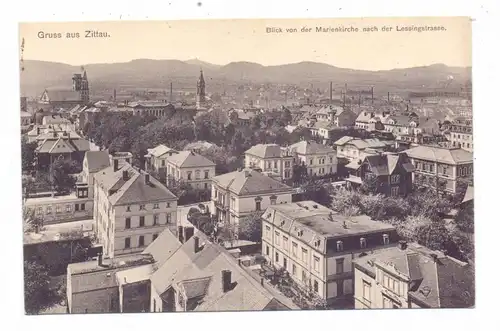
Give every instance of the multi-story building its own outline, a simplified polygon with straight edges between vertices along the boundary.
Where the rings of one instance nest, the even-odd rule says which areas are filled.
[[[39,102],[40,105],[47,105],[56,108],[71,108],[76,105],[87,104],[90,99],[89,81],[88,81],[86,72],[84,69],[83,74],[79,73],[73,75],[73,82],[72,87],[56,88],[46,88],[40,97]]]
[[[395,228],[391,225],[385,223],[373,221],[366,215],[356,216],[348,218],[312,201],[303,201],[294,203],[270,206],[262,215],[262,254],[275,266],[287,270],[295,282],[302,287],[313,290],[318,296],[330,303],[351,297],[354,291],[352,261],[356,257],[397,243],[398,238]]]
[[[167,181],[174,180],[179,181],[183,181],[189,184],[194,188],[199,189],[210,189],[212,179],[215,175],[215,163],[203,156],[191,151],[181,151],[171,155],[166,158],[167,168],[166,172],[167,176]]]
[[[307,174],[310,176],[319,176],[332,175],[337,173],[337,166],[338,162],[337,160],[336,151],[330,147],[325,145],[310,141],[300,141],[288,147],[288,148],[294,155],[294,164],[299,164],[305,166],[307,170]]]
[[[330,123],[336,127],[347,127],[354,126],[357,115],[351,110],[340,107],[340,106],[329,105],[320,109],[315,113],[317,121],[326,122]]]
[[[337,157],[346,159],[349,161],[353,161],[363,159],[366,154],[368,154],[364,152],[367,150],[384,152],[391,146],[394,144],[394,141],[386,141],[375,138],[365,139],[356,138],[348,136],[344,136],[338,140],[334,143],[337,147]]]
[[[69,161],[76,161],[80,166],[82,163],[86,152],[90,150],[90,146],[88,141],[79,137],[77,138],[72,138],[69,132],[65,132],[60,135],[55,132],[52,133],[54,134],[46,136],[44,140],[39,140],[38,146],[35,151],[36,155],[36,165],[39,170],[47,170],[54,161],[62,159]]]
[[[473,129],[471,120],[466,120],[468,121],[453,122],[446,126],[449,133],[449,137],[452,147],[456,147],[461,148],[472,153],[473,149]]]
[[[413,175],[413,183],[418,186],[428,187],[451,193],[457,193],[460,189],[461,182],[467,182],[471,180],[473,176],[473,154],[461,148],[452,148],[436,146],[419,146],[405,151],[415,168]]]
[[[363,111],[361,112],[360,112],[355,121],[355,127],[368,130],[372,130],[376,129],[376,123],[381,123],[385,122],[388,117],[390,116],[390,112],[379,112],[367,111]]]
[[[83,160],[81,177],[79,183],[80,187],[84,187],[86,184],[89,198],[93,199],[94,195],[94,175],[101,170],[110,166],[111,162],[111,158],[108,152],[104,151],[87,151]],[[128,157],[127,162],[131,163],[132,157],[132,153],[127,153]]]
[[[294,189],[256,170],[247,168],[241,170],[217,176],[213,178],[212,191],[212,213],[219,221],[228,222],[238,225],[240,219],[253,213],[257,212],[261,212],[271,205],[278,204],[291,203]]]
[[[351,173],[346,180],[348,187],[359,187],[365,183],[374,189],[374,193],[379,193],[388,196],[404,196],[412,192],[412,174],[415,168],[405,153],[377,153],[372,155],[367,155],[357,168],[350,167]]]
[[[162,144],[161,144],[151,149],[147,149],[148,153],[145,156],[146,161],[145,164],[147,171],[154,171],[158,172],[159,176],[166,178],[167,166],[167,158],[172,155],[178,153],[177,151]]]
[[[466,308],[473,307],[475,303],[474,274],[473,267],[437,251],[433,251],[420,245],[401,241],[398,246],[376,251],[354,260],[353,264],[354,268],[355,308],[360,309],[403,308]]]
[[[150,175],[131,166],[127,159],[131,156],[127,153],[123,155],[119,154],[112,156],[112,162],[110,166],[101,170],[94,175],[94,216],[96,227],[96,233],[99,243],[103,245],[104,256],[111,257],[117,255],[133,253],[141,251],[150,243],[166,228],[172,228],[175,232],[177,201],[177,197],[173,194],[162,184]]]
[[[158,117],[163,117],[173,113],[175,110],[175,106],[165,100],[156,100],[154,101],[148,100],[143,101],[127,102],[124,108],[126,110],[132,112],[133,115],[146,115],[146,114]]]
[[[290,150],[275,144],[259,144],[252,147],[245,152],[245,167],[250,168],[259,169],[263,172],[273,174],[281,180],[286,180],[291,178],[293,174],[293,161],[294,157]]]

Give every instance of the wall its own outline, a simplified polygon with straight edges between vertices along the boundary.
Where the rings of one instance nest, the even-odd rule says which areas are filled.
[[[163,310],[163,302],[156,290],[152,286],[151,291],[150,310],[152,312],[162,312]]]
[[[274,195],[277,197],[276,204],[288,203],[292,203],[292,192],[287,193],[268,193],[261,195],[256,195],[240,197],[232,193],[231,193],[229,201],[230,207],[230,211],[239,216],[250,213],[256,211],[256,207],[255,198],[259,196],[262,198],[261,203],[261,211],[265,211],[271,204],[270,196]],[[233,204],[231,198],[235,198]]]
[[[311,155],[298,154],[297,156],[301,163],[303,162],[307,169],[307,173],[310,175],[322,176],[328,174],[335,174],[337,171],[337,165],[338,161],[336,155],[333,151],[330,153]],[[325,160],[325,164],[320,164],[320,158]],[[320,169],[324,169],[323,172],[320,173]]]
[[[108,288],[92,291],[77,293],[73,293],[72,298],[72,304],[70,313],[74,314],[85,313],[102,313],[119,312],[119,293],[118,286]]]
[[[78,198],[72,194],[69,198],[65,199],[65,197],[43,198],[27,199],[25,204],[29,209],[33,209],[37,216],[43,216],[44,222],[45,225],[82,220],[91,219],[93,214],[93,200],[89,198]],[[79,211],[76,211],[75,205],[78,204]],[[81,210],[82,205],[84,205],[85,210]]]
[[[150,312],[151,302],[151,284],[149,280],[128,284],[124,284],[121,289],[122,293],[123,302],[121,303],[122,307],[122,311],[120,312],[127,313]]]

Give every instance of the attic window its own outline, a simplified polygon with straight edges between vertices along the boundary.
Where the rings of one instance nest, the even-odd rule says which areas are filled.
[[[303,234],[303,230],[299,230],[297,233],[297,234],[300,238]]]
[[[389,238],[388,234],[383,234],[383,243],[384,245],[388,245],[389,243]]]
[[[366,238],[360,238],[360,248],[366,248]]]
[[[339,252],[343,251],[343,242],[341,241],[337,241],[337,251]]]

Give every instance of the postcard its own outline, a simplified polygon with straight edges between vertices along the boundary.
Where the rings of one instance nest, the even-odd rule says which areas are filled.
[[[471,21],[468,17],[264,19],[23,23],[19,25],[20,122],[22,157],[22,184],[25,314],[68,314],[213,311],[317,310],[405,308],[471,308],[475,307],[472,66]]]

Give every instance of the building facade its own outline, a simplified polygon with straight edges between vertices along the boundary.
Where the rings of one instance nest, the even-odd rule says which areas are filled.
[[[166,157],[166,166],[167,182],[172,181],[182,181],[189,184],[194,188],[207,190],[210,189],[212,183],[212,179],[215,175],[215,163],[201,155],[198,154],[193,151],[181,151]]]
[[[245,152],[245,167],[250,168],[259,169],[263,172],[273,174],[281,180],[286,180],[292,178],[293,172],[293,162],[294,158],[293,153],[291,153],[289,149],[281,147],[276,144],[259,144],[252,147]]]
[[[336,151],[330,147],[315,142],[301,141],[288,147],[288,148],[294,155],[294,164],[305,166],[308,176],[318,176],[333,175],[337,173],[337,167],[338,163]]]
[[[387,150],[394,142],[384,141],[376,138],[364,139],[356,138],[348,136],[344,136],[338,140],[334,143],[337,148],[337,157],[345,159],[352,161],[363,159],[366,154],[365,152],[367,149],[373,151],[378,151],[382,152]]]
[[[177,198],[162,184],[147,173],[134,168],[127,162],[128,152],[126,155],[116,154],[112,156],[112,165],[97,172],[94,176],[95,181],[94,190],[94,217],[96,225],[96,233],[99,243],[103,245],[104,256],[112,258],[116,255],[128,254],[142,251],[150,243],[166,228],[170,228],[175,231],[176,222]]]
[[[242,218],[257,212],[261,212],[271,205],[291,203],[292,199],[293,189],[277,180],[263,174],[256,170],[247,168],[241,170],[217,176],[213,178],[212,191],[212,203],[211,212],[219,221],[237,225]]]
[[[401,241],[398,246],[378,251],[356,259],[353,261],[355,289],[355,309],[410,308],[466,308],[473,307],[475,298],[473,267],[437,251],[433,251],[420,245]]]
[[[461,148],[452,148],[432,146],[419,146],[405,151],[415,168],[413,175],[413,181],[414,185],[432,188],[454,194],[460,190],[462,182],[470,182],[473,178],[473,154]]]
[[[315,294],[329,303],[352,297],[354,291],[352,261],[357,256],[366,252],[383,248],[392,245],[397,241],[397,235],[394,227],[385,223],[373,221],[367,216],[358,216],[348,219],[329,209],[312,201],[303,201],[289,204],[270,206],[262,216],[262,253],[270,263],[279,268],[284,268],[298,285],[308,289],[312,289]]]

